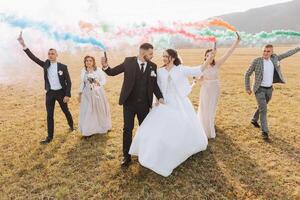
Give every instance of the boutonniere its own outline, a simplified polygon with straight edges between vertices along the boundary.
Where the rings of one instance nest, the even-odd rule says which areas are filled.
[[[152,77],[156,77],[156,74],[154,70],[151,70],[151,72],[150,76]]]
[[[59,70],[58,73],[61,77],[63,75],[63,71],[61,70]]]

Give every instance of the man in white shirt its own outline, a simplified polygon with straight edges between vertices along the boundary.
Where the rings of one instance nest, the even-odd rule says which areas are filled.
[[[66,117],[71,131],[75,130],[74,129],[72,116],[69,110],[68,105],[69,99],[71,96],[71,80],[68,71],[67,66],[61,63],[57,62],[58,55],[56,50],[51,48],[48,52],[48,58],[45,62],[36,57],[26,46],[24,41],[22,37],[22,31],[18,39],[19,43],[22,45],[23,49],[30,59],[36,63],[43,68],[44,72],[45,87],[46,93],[47,124],[48,134],[45,140],[41,140],[41,144],[46,144],[51,142],[53,138],[54,130],[54,110],[56,100],[59,104]]]
[[[267,120],[267,105],[271,99],[273,90],[273,83],[286,83],[281,72],[280,63],[281,60],[293,55],[300,51],[300,47],[297,47],[286,52],[281,54],[277,55],[273,53],[273,45],[269,44],[263,47],[263,52],[262,57],[259,57],[253,60],[251,64],[245,74],[245,85],[247,93],[251,96],[252,92],[250,85],[250,76],[255,72],[255,81],[253,86],[253,90],[255,94],[258,105],[258,108],[255,113],[251,121],[252,124],[257,128],[261,127],[263,139],[269,139],[269,132]],[[260,125],[257,123],[260,118]]]

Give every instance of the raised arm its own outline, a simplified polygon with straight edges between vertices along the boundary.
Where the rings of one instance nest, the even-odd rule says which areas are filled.
[[[230,48],[230,49],[227,50],[227,51],[220,59],[216,60],[216,66],[220,66],[226,61],[236,48],[238,45],[241,39],[239,34],[237,33],[239,32],[236,32],[237,38],[236,40]]]
[[[184,66],[181,67],[182,70],[185,75],[185,76],[190,77],[201,77],[203,75],[203,71],[207,68],[214,58],[215,56],[215,50],[213,50],[213,51],[209,53],[208,58],[204,61],[202,65],[194,67],[190,67]]]
[[[119,65],[113,68],[110,68],[108,64],[107,59],[104,57],[102,57],[101,60],[102,68],[105,73],[109,76],[115,76],[119,74],[124,72],[124,64],[126,60],[126,59]]]
[[[19,36],[18,39],[17,39],[23,48],[23,49],[29,58],[40,66],[44,68],[45,62],[36,57],[26,46],[24,40],[22,36],[22,31],[21,31]]]
[[[203,72],[204,69],[202,65],[193,67],[185,66],[181,66],[181,70],[182,70],[185,76],[190,77],[198,77],[202,76]]]
[[[286,52],[278,55],[278,59],[279,61],[295,54],[300,51],[300,47],[296,47],[296,48],[289,50]]]

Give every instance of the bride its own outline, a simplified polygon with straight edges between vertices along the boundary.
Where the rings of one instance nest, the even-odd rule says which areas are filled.
[[[164,67],[157,70],[157,82],[163,94],[165,102],[152,109],[138,129],[132,143],[129,153],[137,156],[141,165],[148,168],[161,175],[166,177],[170,175],[174,169],[192,155],[198,152],[206,149],[208,142],[206,135],[191,103],[188,97],[191,90],[188,77],[198,77],[202,75],[202,69],[204,71],[210,60],[206,60],[202,67],[188,67],[181,65],[181,62],[176,51],[172,49],[168,49],[163,54]]]

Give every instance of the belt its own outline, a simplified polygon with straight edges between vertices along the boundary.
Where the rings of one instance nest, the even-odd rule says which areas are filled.
[[[274,87],[272,86],[268,87],[261,86],[259,87],[266,89],[270,89]]]

